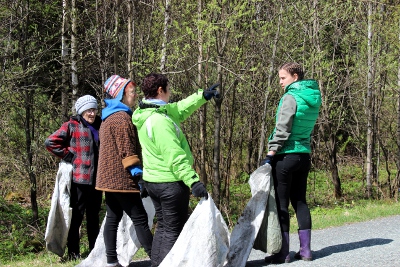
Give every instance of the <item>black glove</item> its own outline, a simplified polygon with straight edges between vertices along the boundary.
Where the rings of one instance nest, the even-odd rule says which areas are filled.
[[[208,197],[208,193],[206,189],[206,188],[202,182],[194,182],[196,183],[192,184],[192,192],[193,196],[198,197],[204,197],[207,201]]]
[[[141,198],[145,198],[149,196],[149,195],[144,183],[144,180],[140,177],[138,184],[140,189],[140,194]]]
[[[268,163],[269,164],[271,164],[272,160],[273,162],[273,158],[274,156],[272,155],[267,155],[265,159],[261,160],[260,166],[262,166]]]
[[[74,153],[70,152],[68,152],[64,158],[62,160],[64,161],[72,164],[74,161],[76,157]]]
[[[204,91],[203,90],[203,95],[204,97],[207,101],[211,99],[212,97],[219,98],[220,96],[219,91],[215,89],[215,88],[219,86],[219,84],[215,84],[213,85]]]

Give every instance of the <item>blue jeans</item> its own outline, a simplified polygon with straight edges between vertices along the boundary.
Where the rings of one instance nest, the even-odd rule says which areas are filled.
[[[155,183],[145,182],[145,185],[154,205],[157,219],[157,227],[154,236],[154,240],[152,248],[152,254],[151,261],[152,267],[158,266],[169,252],[175,243],[185,224],[188,218],[188,212],[190,189],[182,182],[160,183]]]
[[[278,213],[282,231],[285,232],[289,232],[290,222],[290,218],[288,209],[290,200],[290,202],[295,211],[298,224],[299,230],[311,229],[311,215],[306,201],[307,179],[311,166],[311,159],[309,154],[305,153],[300,153],[296,154],[289,154],[275,155],[272,164],[272,174],[274,181],[274,185],[277,196],[277,201]]]

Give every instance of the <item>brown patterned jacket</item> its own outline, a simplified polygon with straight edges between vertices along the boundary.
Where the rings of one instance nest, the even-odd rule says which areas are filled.
[[[97,175],[96,188],[97,190],[113,192],[139,192],[138,179],[133,177],[127,168],[133,165],[142,165],[141,160],[141,149],[136,128],[131,121],[131,117],[126,111],[119,111],[112,114],[105,119],[101,125],[99,133],[99,137],[101,141],[99,155],[98,171]]]

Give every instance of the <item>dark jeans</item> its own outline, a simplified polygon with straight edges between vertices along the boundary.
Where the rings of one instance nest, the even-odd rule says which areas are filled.
[[[151,249],[152,247],[153,237],[148,224],[148,217],[139,193],[105,192],[106,205],[107,211],[106,220],[104,228],[104,238],[106,250],[107,263],[114,263],[118,262],[116,249],[117,235],[117,231],[119,223],[123,215],[123,210],[131,218],[139,241],[150,258],[152,253]]]
[[[305,153],[301,153],[297,154],[291,154],[275,155],[272,165],[272,175],[274,180],[274,184],[277,195],[277,199],[278,213],[282,231],[285,232],[289,232],[290,220],[288,209],[290,200],[290,202],[295,211],[298,224],[299,230],[311,229],[311,215],[306,201],[307,181],[308,174],[310,170],[311,164],[310,154]]]
[[[145,184],[155,208],[157,220],[157,226],[154,238],[151,261],[152,267],[158,266],[169,252],[175,243],[185,224],[188,218],[188,210],[190,190],[183,182],[159,183],[152,183],[146,182]]]
[[[101,208],[102,198],[102,192],[95,189],[93,185],[89,185],[79,184],[72,182],[71,187],[70,206],[72,209],[72,214],[71,223],[68,235],[67,244],[69,255],[80,255],[80,237],[79,230],[82,223],[85,211],[86,211],[87,231],[89,245],[89,249],[92,250],[95,244],[99,231],[99,213]]]

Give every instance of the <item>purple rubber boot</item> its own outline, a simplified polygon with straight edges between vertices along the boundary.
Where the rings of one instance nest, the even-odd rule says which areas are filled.
[[[288,263],[290,262],[289,245],[289,232],[282,232],[282,246],[280,251],[276,254],[274,254],[270,256],[265,257],[265,262],[269,264],[275,264]]]
[[[294,257],[296,259],[301,259],[305,261],[311,261],[312,259],[312,253],[310,248],[311,236],[311,229],[307,229],[305,230],[298,230],[298,234],[300,243],[300,248],[299,252],[296,253]]]

